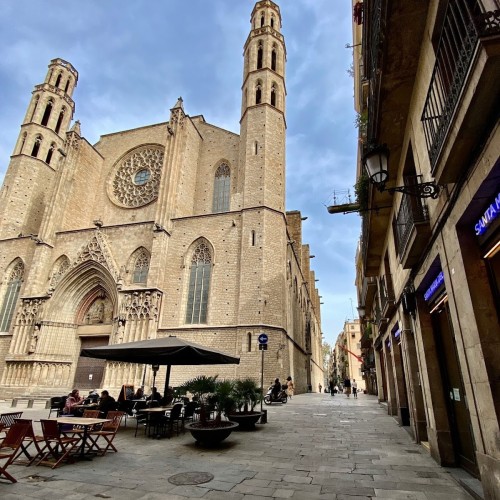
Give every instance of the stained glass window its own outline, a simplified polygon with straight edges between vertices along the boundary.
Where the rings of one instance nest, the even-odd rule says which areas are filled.
[[[189,281],[189,285],[186,316],[186,323],[192,324],[207,323],[207,307],[209,294],[212,260],[211,254],[207,244],[202,242],[195,249],[191,262]]]
[[[215,175],[213,201],[213,213],[229,212],[230,202],[230,167],[226,164],[221,164],[218,168]]]

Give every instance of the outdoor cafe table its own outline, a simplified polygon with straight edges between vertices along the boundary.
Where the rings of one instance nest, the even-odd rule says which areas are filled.
[[[94,426],[98,424],[103,424],[111,421],[110,419],[94,418],[72,417],[60,417],[55,420],[60,424],[77,425],[83,427],[83,433],[81,447],[80,445],[79,458],[83,461],[85,458],[85,448],[88,436],[89,430]]]
[[[173,408],[173,404],[168,406],[164,406],[149,408],[138,410],[139,412],[148,414],[147,415],[147,427],[146,431],[149,436],[150,433],[150,427],[151,421],[150,416],[151,414],[160,413],[166,413],[164,412],[169,411]]]

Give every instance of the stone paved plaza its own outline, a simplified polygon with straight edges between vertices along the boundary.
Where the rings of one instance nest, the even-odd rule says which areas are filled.
[[[268,423],[261,425],[253,432],[234,432],[218,449],[206,449],[196,446],[189,432],[169,439],[155,440],[140,434],[134,439],[135,419],[128,419],[127,427],[122,427],[115,441],[119,451],[90,461],[66,465],[54,470],[41,466],[12,466],[8,469],[18,480],[17,484],[1,482],[0,497],[4,500],[25,498],[78,499],[96,498],[181,500],[187,498],[200,498],[218,500],[253,500],[275,498],[310,500],[321,499],[356,500],[371,498],[425,500],[463,500],[473,498],[451,477],[450,470],[438,466],[422,447],[413,443],[410,437],[372,396],[360,395],[358,399],[342,395],[316,394],[303,394],[294,397],[288,404],[268,407]],[[186,472],[203,472],[213,474],[213,480],[199,485],[178,486],[168,481],[173,475]],[[48,409],[23,409],[24,417],[36,419],[48,417]],[[13,411],[8,404],[0,404],[0,412]]]

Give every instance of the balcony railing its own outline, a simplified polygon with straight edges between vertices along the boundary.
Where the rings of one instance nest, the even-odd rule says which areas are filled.
[[[379,286],[380,302],[382,313],[385,314],[388,310],[391,305],[394,305],[395,299],[394,292],[391,275],[384,275],[379,278]]]
[[[409,241],[416,224],[420,224],[429,221],[429,217],[427,208],[422,199],[405,194],[403,194],[401,204],[395,221],[394,228],[397,254],[401,258],[404,254]],[[405,177],[405,185],[415,184],[419,182],[420,176]]]
[[[436,60],[421,119],[432,169],[434,170],[464,86],[467,75],[474,56],[476,46],[480,37],[499,33],[500,25],[500,12],[497,10],[493,12],[486,12],[482,2],[477,0],[456,0],[449,2],[444,18],[442,30],[436,52]]]

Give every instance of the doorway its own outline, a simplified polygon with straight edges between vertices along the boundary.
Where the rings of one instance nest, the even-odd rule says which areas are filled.
[[[474,441],[472,435],[471,424],[465,394],[454,334],[446,295],[439,300],[440,305],[435,307],[431,314],[432,322],[443,383],[444,396],[447,406],[449,423],[457,461],[460,466],[478,478],[479,474],[476,462]]]
[[[106,360],[79,356],[75,373],[74,386],[81,390],[86,389],[97,389],[101,387]],[[81,349],[93,347],[105,346],[109,344],[109,336],[100,336],[98,337],[80,337],[81,343]]]

